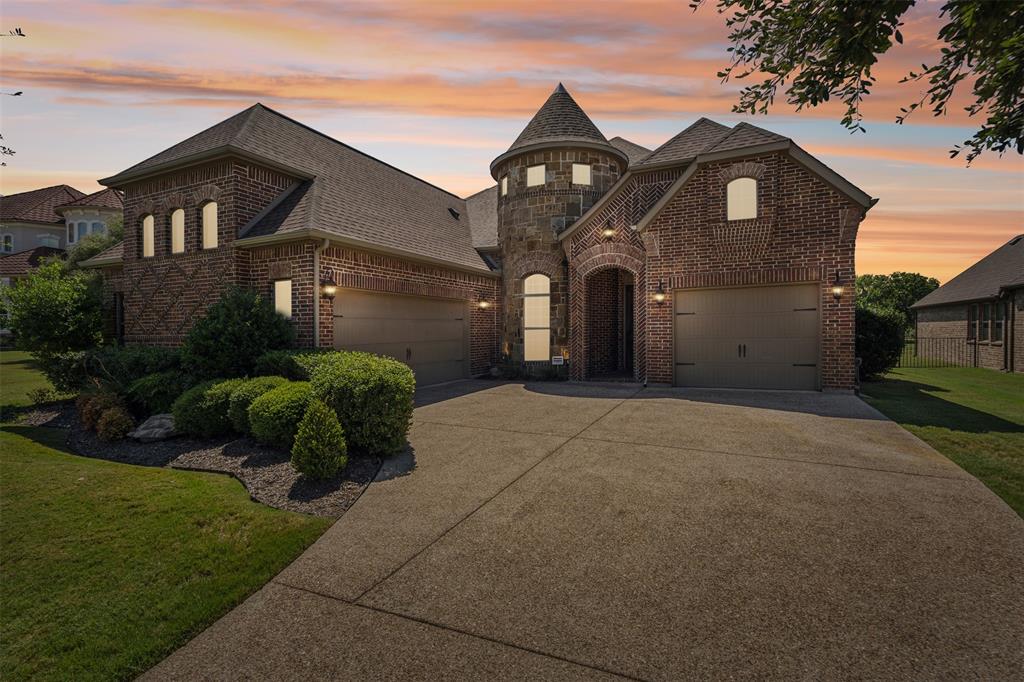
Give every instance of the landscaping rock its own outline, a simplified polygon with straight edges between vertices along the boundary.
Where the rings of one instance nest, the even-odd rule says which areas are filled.
[[[164,440],[178,435],[175,430],[173,416],[170,413],[153,415],[134,430],[129,432],[128,436],[133,439],[146,443]]]

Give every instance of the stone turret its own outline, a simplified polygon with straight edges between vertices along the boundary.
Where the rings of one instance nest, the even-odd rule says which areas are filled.
[[[550,356],[568,354],[569,318],[567,264],[557,236],[582,216],[617,180],[628,164],[628,158],[609,142],[560,83],[508,150],[491,163],[491,174],[498,183],[498,239],[502,260],[504,295],[502,335],[502,350],[513,365],[525,365],[534,374],[550,368]],[[550,312],[549,351],[542,362],[537,344],[532,345],[535,360],[525,361],[525,351],[523,290],[524,278],[533,274],[542,274],[550,278]]]

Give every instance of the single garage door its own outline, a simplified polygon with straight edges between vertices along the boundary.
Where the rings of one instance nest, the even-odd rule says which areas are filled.
[[[818,389],[819,321],[819,287],[815,284],[781,286],[674,291],[675,383],[680,386],[776,389]]]
[[[410,365],[416,376],[417,385],[428,385],[468,377],[468,332],[467,301],[374,293],[357,290],[341,289],[336,296],[334,306],[334,346],[338,349],[364,351],[392,357]]]

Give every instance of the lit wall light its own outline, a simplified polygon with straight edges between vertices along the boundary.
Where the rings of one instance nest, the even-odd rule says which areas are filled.
[[[326,272],[322,277],[320,285],[321,294],[327,299],[332,300],[335,298],[337,291],[337,286],[334,281],[332,273]]]
[[[484,310],[488,309],[491,305],[490,301],[482,299],[481,299],[477,302],[477,306],[481,309],[485,309]]]
[[[659,306],[665,303],[666,297],[666,293],[664,289],[663,283],[659,280],[658,286],[653,296],[655,301]]]
[[[844,292],[844,287],[841,281],[839,272],[837,269],[835,276],[834,281],[831,287],[832,294],[835,300],[839,300],[842,296]]]
[[[603,238],[607,240],[612,239],[615,235],[615,230],[611,225],[610,218],[606,223],[605,227],[601,233]]]

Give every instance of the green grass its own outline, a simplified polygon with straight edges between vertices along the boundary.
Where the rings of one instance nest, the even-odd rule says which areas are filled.
[[[32,390],[42,388],[53,388],[49,381],[39,372],[33,360],[26,351],[2,350],[0,354],[0,411],[4,411],[8,408],[23,407],[32,404],[27,394]]]
[[[250,595],[295,558],[330,525],[330,520],[276,510],[251,501],[242,485],[228,476],[126,465],[80,457],[62,451],[65,431],[8,424],[0,427],[0,679],[131,679],[146,670]],[[25,400],[24,392],[45,382],[23,363],[24,355],[3,351],[0,405]]]
[[[979,368],[907,368],[895,370],[879,381],[865,383],[862,389],[866,400],[886,415],[924,440],[980,480],[1004,500],[1024,518],[1024,375],[1003,373]]]

